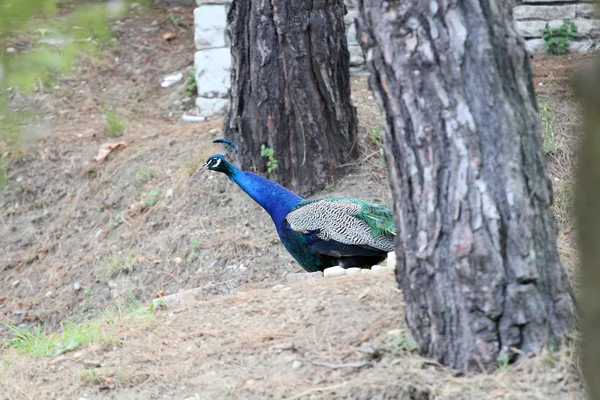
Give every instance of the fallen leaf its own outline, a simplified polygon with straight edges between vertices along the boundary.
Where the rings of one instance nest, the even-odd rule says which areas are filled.
[[[177,38],[178,36],[176,33],[172,32],[167,32],[162,35],[163,40],[170,41],[171,41]]]
[[[97,156],[93,159],[96,161],[101,161],[105,160],[108,155],[113,151],[117,150],[117,149],[126,147],[126,143],[124,142],[118,142],[114,143],[106,143],[102,144],[99,150]]]

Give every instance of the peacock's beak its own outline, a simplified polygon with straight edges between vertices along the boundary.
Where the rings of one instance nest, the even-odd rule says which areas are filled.
[[[208,163],[204,163],[198,170],[198,172],[203,171],[201,170],[207,169],[208,165]]]

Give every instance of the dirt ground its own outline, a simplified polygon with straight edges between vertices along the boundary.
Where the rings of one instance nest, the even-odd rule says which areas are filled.
[[[51,331],[66,317],[101,320],[104,333],[115,339],[110,345],[92,345],[64,355],[64,360],[54,363],[55,358],[31,359],[6,350],[0,368],[0,399],[69,399],[73,398],[158,399],[276,398],[439,399],[579,399],[583,397],[576,358],[568,353],[538,355],[490,375],[459,376],[397,344],[405,336],[401,294],[390,274],[363,275],[281,287],[286,275],[303,271],[281,246],[267,214],[221,174],[192,174],[217,149],[210,141],[221,136],[221,119],[198,124],[180,123],[180,116],[194,105],[184,82],[168,88],[159,87],[163,76],[180,70],[187,77],[194,55],[192,9],[176,8],[123,18],[112,27],[118,39],[107,46],[103,60],[86,60],[72,75],[37,93],[34,100],[40,116],[26,134],[22,155],[7,164],[8,186],[0,192],[0,315],[7,324],[44,325]],[[560,252],[572,278],[577,276],[577,259],[571,223],[572,172],[580,122],[567,79],[573,69],[589,58],[562,56],[535,61],[535,75],[551,178],[554,185]],[[314,197],[342,195],[389,204],[386,170],[381,158],[381,115],[368,89],[365,74],[352,76],[353,98],[359,114],[362,156],[350,174]],[[144,305],[157,296],[227,281],[217,298],[173,310],[159,310],[153,315],[122,315],[105,322],[106,310],[127,310],[131,304]],[[107,136],[106,108],[114,109],[125,127],[121,137]],[[103,143],[123,141],[126,145],[100,163],[93,160]],[[356,351],[371,343],[378,347],[375,357]],[[345,365],[340,368],[311,364],[308,360]],[[83,362],[96,359],[101,367],[85,368]],[[11,337],[8,328],[0,324],[0,337]],[[163,40],[163,33],[176,33],[175,40]],[[360,368],[346,365],[367,361],[373,362]]]

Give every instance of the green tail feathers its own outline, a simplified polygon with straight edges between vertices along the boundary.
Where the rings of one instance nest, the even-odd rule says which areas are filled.
[[[351,215],[366,222],[372,230],[374,237],[389,235],[395,235],[396,226],[394,220],[391,209],[385,205],[377,204],[372,204],[363,200],[352,198],[333,198],[321,199],[332,202],[339,201],[348,202],[360,205],[360,212]],[[308,200],[305,204],[313,201]],[[322,200],[313,200],[317,202]]]
[[[380,236],[384,235],[395,234],[395,223],[391,211],[388,207],[381,205],[370,205],[366,204],[361,208],[361,212],[354,216],[366,222],[371,228],[374,236]]]

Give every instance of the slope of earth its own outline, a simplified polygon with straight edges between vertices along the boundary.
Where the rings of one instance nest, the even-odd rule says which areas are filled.
[[[6,166],[8,185],[0,190],[0,312],[4,321],[13,325],[42,323],[53,329],[69,314],[97,314],[113,304],[125,303],[131,300],[146,301],[157,296],[207,284],[234,280],[234,285],[221,294],[233,294],[239,285],[271,286],[288,273],[303,271],[281,245],[268,215],[224,175],[210,172],[194,174],[208,156],[221,149],[210,141],[221,136],[221,119],[193,125],[181,123],[179,116],[193,100],[186,92],[186,80],[164,89],[159,85],[165,75],[190,70],[194,55],[192,9],[175,8],[167,11],[154,10],[148,14],[131,14],[113,24],[116,39],[107,44],[103,60],[85,60],[74,74],[37,93],[33,102],[40,112],[33,128],[25,130],[24,156],[13,160]],[[355,100],[362,120],[360,146],[364,155],[340,182],[332,182],[330,189],[315,196],[345,195],[382,203],[388,200],[386,173],[379,153],[382,143],[379,112],[368,92],[364,77],[355,77]],[[94,160],[103,143],[121,143],[125,145],[100,162]],[[169,32],[178,34],[176,39],[167,41],[162,37]],[[0,338],[10,333],[4,325],[0,325]],[[13,103],[26,102],[18,98]]]
[[[51,358],[32,360],[11,352],[2,357],[9,366],[0,366],[0,398],[15,399],[239,399],[498,399],[584,399],[573,356],[567,352],[539,354],[493,373],[462,376],[432,361],[415,355],[403,326],[402,296],[390,272],[342,277],[269,289],[253,289],[231,296],[155,311],[154,315],[132,313],[106,317],[101,324],[105,344],[91,346]]]
[[[458,377],[431,361],[412,354],[403,326],[401,295],[389,275],[348,277],[280,288],[288,274],[302,271],[280,244],[267,214],[221,174],[194,173],[210,154],[218,150],[210,141],[220,135],[221,120],[182,125],[179,118],[194,103],[183,82],[168,88],[159,87],[163,76],[180,71],[186,76],[194,60],[192,9],[174,9],[141,15],[132,14],[113,25],[117,39],[107,45],[103,60],[85,60],[73,75],[36,94],[34,103],[40,114],[35,129],[27,130],[23,156],[7,164],[8,185],[0,191],[0,319],[13,326],[44,325],[52,331],[67,317],[101,324],[104,340],[57,357],[37,359],[4,348],[0,365],[0,398],[264,398],[467,398],[583,398],[575,358],[566,352],[541,354],[487,376]],[[577,275],[577,255],[571,237],[572,173],[581,122],[567,80],[571,70],[585,60],[564,56],[539,60],[535,65],[535,77],[549,170],[554,187],[560,251],[572,277]],[[352,78],[353,98],[359,112],[361,157],[346,176],[313,197],[344,195],[388,204],[387,174],[380,152],[382,144],[381,116],[367,87],[365,75]],[[141,305],[159,296],[223,281],[218,298],[176,310],[159,310],[153,315],[138,310]],[[364,354],[355,351],[366,342],[377,344],[383,355],[360,369],[346,364],[365,363]],[[126,145],[99,162],[93,160],[104,142],[122,142]],[[14,336],[7,326],[0,324],[0,338]],[[340,369],[295,359],[345,365]],[[162,38],[172,32],[177,38],[168,41]]]

